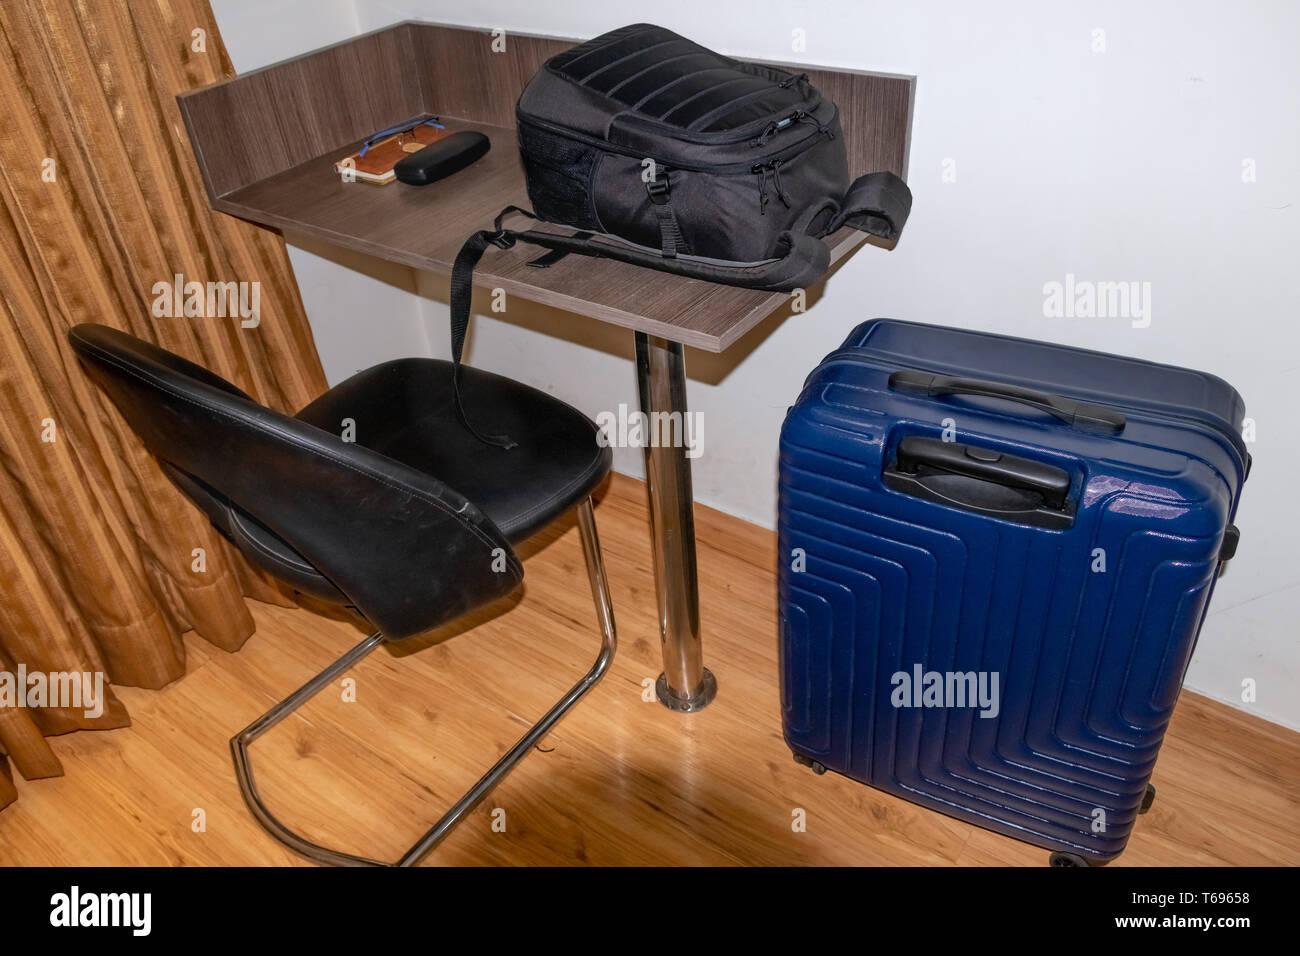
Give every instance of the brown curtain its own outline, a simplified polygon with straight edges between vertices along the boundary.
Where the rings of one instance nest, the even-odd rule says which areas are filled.
[[[270,406],[293,411],[324,390],[326,384],[281,239],[265,231],[209,210],[174,95],[234,75],[206,0],[139,0],[89,3],[64,0],[4,0],[0,14],[0,388],[0,672],[102,672],[111,683],[156,688],[184,674],[182,632],[190,629],[222,649],[236,650],[254,629],[244,598],[290,603],[268,580],[253,572],[166,479],[80,368],[65,341],[68,328],[84,321],[108,324],[157,343],[214,370]],[[0,808],[14,799],[12,768],[28,779],[58,775],[62,768],[44,737],[83,728],[112,728],[130,723],[124,708],[110,693],[101,716],[89,719],[84,709],[0,705]],[[154,287],[179,273],[188,281],[260,282],[260,325],[243,329],[240,318],[154,318]],[[206,551],[206,570],[195,570],[194,550]]]

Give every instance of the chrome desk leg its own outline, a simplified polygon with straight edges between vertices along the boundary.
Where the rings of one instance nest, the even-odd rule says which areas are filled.
[[[236,773],[243,798],[254,816],[269,833],[294,851],[317,862],[343,866],[413,866],[429,853],[502,779],[604,675],[616,651],[617,642],[614,617],[597,534],[590,497],[578,505],[578,523],[601,636],[600,652],[591,668],[485,775],[417,842],[394,865],[322,847],[294,833],[276,819],[262,801],[255,784],[248,748],[252,743],[385,641],[379,632],[369,636],[285,700],[277,704],[230,741]]]
[[[662,653],[664,668],[655,685],[659,701],[672,710],[689,713],[703,709],[715,697],[717,686],[713,674],[703,666],[700,628],[690,460],[686,456],[687,415],[683,347],[678,343],[636,332],[637,373],[641,410],[650,419],[644,452]],[[680,440],[675,443],[655,442],[650,437],[664,435],[671,427]]]

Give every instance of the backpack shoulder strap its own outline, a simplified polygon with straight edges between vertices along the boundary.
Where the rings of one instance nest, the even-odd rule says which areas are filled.
[[[890,241],[897,240],[909,215],[912,202],[911,190],[901,178],[889,171],[880,171],[862,175],[851,184],[844,198],[839,215],[833,221],[827,234],[845,225]]]
[[[463,245],[454,261],[450,286],[450,325],[453,368],[452,382],[453,402],[456,415],[462,426],[481,442],[506,449],[514,448],[516,443],[506,435],[486,435],[477,430],[468,419],[464,409],[460,389],[461,360],[470,317],[474,269],[490,244],[509,249],[515,242],[503,229],[494,232],[485,230],[474,233]]]
[[[468,421],[459,390],[460,366],[470,319],[474,269],[490,246],[509,250],[519,241],[549,249],[560,257],[544,256],[535,263],[545,266],[567,254],[604,258],[712,282],[763,291],[789,292],[816,282],[830,267],[830,249],[818,238],[794,232],[783,233],[779,240],[782,256],[751,266],[726,266],[678,256],[670,259],[655,251],[636,248],[612,241],[600,241],[583,232],[567,235],[531,230],[516,231],[502,227],[505,216],[516,212],[537,220],[534,214],[517,206],[508,206],[495,218],[493,230],[479,230],[467,239],[454,261],[450,285],[451,340],[455,413],[463,426],[482,442],[508,449],[516,445],[508,436],[483,434]]]

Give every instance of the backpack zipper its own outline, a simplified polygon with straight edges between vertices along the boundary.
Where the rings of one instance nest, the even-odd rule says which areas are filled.
[[[750,144],[754,148],[762,148],[777,133],[795,124],[807,124],[816,127],[817,133],[826,135],[830,139],[834,139],[834,132],[828,124],[823,124],[805,110],[799,108],[780,120],[770,122]]]

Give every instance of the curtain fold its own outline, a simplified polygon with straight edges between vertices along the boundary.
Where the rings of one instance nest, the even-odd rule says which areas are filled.
[[[90,4],[57,0],[5,0],[0,12],[0,482],[0,808],[16,797],[11,766],[25,779],[57,775],[62,769],[44,737],[80,729],[121,727],[130,722],[124,707],[108,689],[101,709],[6,699],[3,675],[32,674],[103,674],[105,683],[158,688],[185,673],[184,631],[190,630],[227,651],[237,649],[254,629],[244,597],[282,604],[293,603],[268,579],[252,568],[173,487],[80,368],[65,339],[69,327],[87,320],[119,327],[209,367],[269,406],[292,413],[327,387],[282,241],[267,231],[210,211],[175,99],[177,93],[234,75],[206,0],[139,0]],[[186,282],[257,283],[258,324],[244,328],[242,316],[154,317],[155,283],[171,284],[177,274]]]

